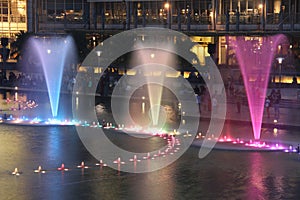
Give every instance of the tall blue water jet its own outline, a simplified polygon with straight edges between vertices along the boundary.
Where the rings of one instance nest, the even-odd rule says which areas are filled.
[[[53,117],[57,117],[62,81],[63,72],[65,67],[69,66],[76,63],[75,48],[74,42],[71,36],[47,36],[43,37],[33,37],[29,39],[29,44],[32,49],[30,53],[37,57],[39,61],[42,66],[44,75],[46,81],[48,94],[50,102],[51,110]]]

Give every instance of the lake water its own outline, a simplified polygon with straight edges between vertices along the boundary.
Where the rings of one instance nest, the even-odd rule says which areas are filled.
[[[220,199],[300,199],[300,155],[295,153],[271,152],[247,152],[213,150],[208,156],[203,159],[198,158],[199,147],[191,147],[184,153],[182,157],[170,165],[158,171],[138,174],[119,171],[106,167],[95,167],[96,159],[91,156],[81,142],[74,127],[70,126],[58,127],[40,127],[0,125],[0,199],[94,199]],[[140,145],[132,142],[129,137],[119,135],[114,137],[120,137],[124,144],[149,151],[163,145],[165,141],[155,137],[150,139],[146,144]],[[276,137],[278,141],[287,138],[294,141],[300,138],[297,131],[291,130],[279,130]],[[241,133],[245,134],[251,130],[249,126],[232,124],[224,127],[224,132],[232,131],[236,134]],[[40,165],[49,171],[45,174],[36,174],[32,171]],[[92,168],[83,170],[75,168],[83,161]],[[71,170],[67,172],[61,172],[56,170],[63,163]],[[274,136],[272,130],[264,129],[263,137],[269,137]],[[19,176],[10,175],[16,166],[23,173]]]

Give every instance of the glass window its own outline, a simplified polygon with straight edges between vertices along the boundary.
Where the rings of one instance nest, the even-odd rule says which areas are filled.
[[[10,37],[17,33],[21,30],[25,30],[27,29],[26,22],[26,0],[0,0],[0,32],[1,36]]]

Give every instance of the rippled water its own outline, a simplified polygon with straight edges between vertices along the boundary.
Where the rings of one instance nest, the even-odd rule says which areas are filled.
[[[198,159],[198,148],[192,147],[178,160],[169,166],[161,170],[149,173],[139,174],[119,172],[109,168],[75,169],[83,159],[89,165],[94,165],[97,161],[86,151],[77,134],[74,127],[34,127],[1,125],[0,134],[0,199],[107,199],[230,199],[300,199],[300,155],[280,152],[246,152],[213,150],[205,159]],[[129,138],[119,135],[124,143],[147,150],[160,147],[164,141],[154,138],[144,145],[133,144]],[[299,138],[296,131],[281,130],[277,138],[285,137],[291,139]],[[231,125],[230,131],[245,132],[249,131],[250,127]],[[45,174],[34,174],[32,170],[41,165],[49,171]],[[73,169],[63,173],[55,170],[62,163]],[[10,175],[16,166],[23,172],[19,177]],[[264,136],[273,135],[272,130],[265,130]],[[225,126],[224,132],[228,131]]]

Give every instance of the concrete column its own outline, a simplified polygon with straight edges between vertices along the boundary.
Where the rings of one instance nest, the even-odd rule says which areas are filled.
[[[298,15],[295,14],[299,12],[300,12],[300,3],[296,0],[295,1],[295,10],[294,15],[295,15],[294,19],[296,22],[297,23],[298,23],[298,19],[299,19]]]
[[[84,28],[86,28],[90,29],[90,3],[86,3],[84,9]]]
[[[146,27],[146,15],[145,6],[145,2],[142,2],[142,15],[143,19],[142,24],[143,22],[143,27]]]
[[[90,3],[91,7],[90,11],[91,9],[91,17],[94,27],[95,31],[97,28],[97,9],[96,5],[98,5],[94,2],[95,3]]]
[[[219,0],[215,0],[215,22],[217,26],[218,22],[219,10],[220,7],[219,2]]]
[[[294,17],[295,19],[294,15],[295,5],[292,5],[292,7],[291,12],[292,12],[290,16],[291,16],[291,31],[294,31]]]
[[[262,7],[261,14],[261,27],[263,31],[265,30],[266,16],[266,0],[261,0]]]
[[[104,2],[101,2],[100,5],[101,21],[101,27],[103,31],[105,28],[105,9],[104,4],[105,6]]]
[[[27,10],[27,30],[28,32],[32,32],[34,31],[33,28],[33,12],[34,14],[33,9],[33,0],[27,0],[27,6],[26,4]]]
[[[35,10],[34,14],[35,12],[34,23],[34,33],[37,33],[39,30],[39,23],[38,25],[39,21],[39,14],[42,13],[42,9],[43,7],[36,5],[38,4],[37,0],[34,0],[34,6]],[[41,9],[38,9],[39,8]]]
[[[131,14],[130,9],[131,11],[131,6],[129,1],[126,1],[126,29],[129,30],[130,28],[130,22]]]
[[[226,28],[226,31],[229,31],[230,21],[229,17],[230,19],[229,11],[226,11],[226,26],[225,24]]]
[[[187,15],[188,13],[187,18],[187,31],[190,31],[191,25],[191,9],[189,9]]]
[[[237,7],[236,16],[236,31],[239,31],[240,19],[240,14],[238,10],[240,9],[238,8]]]
[[[282,31],[283,29],[283,14],[282,3],[280,6],[279,20],[279,30]]]
[[[178,31],[181,31],[181,15],[180,8],[178,5],[178,13],[177,17],[178,25]]]
[[[133,7],[132,5],[134,20],[134,28],[137,28],[138,24],[137,8],[137,3],[135,2],[132,3]]]
[[[289,0],[288,4],[289,10],[288,9],[289,15],[289,19],[290,25],[291,23],[292,19],[291,21],[292,15],[292,4],[291,0]]]

